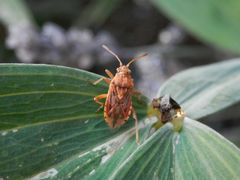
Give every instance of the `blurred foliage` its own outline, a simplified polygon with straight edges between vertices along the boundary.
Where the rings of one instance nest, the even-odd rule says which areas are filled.
[[[176,22],[185,27],[200,39],[213,44],[218,47],[229,50],[233,52],[240,53],[240,38],[239,34],[240,30],[240,25],[239,23],[240,19],[240,15],[239,11],[240,7],[240,1],[236,0],[225,1],[207,0],[199,0],[201,1],[189,0],[182,1],[176,0],[152,0],[160,9],[175,20]]]
[[[111,14],[115,8],[119,6],[119,2],[120,3],[123,1],[121,0],[98,0],[96,1],[91,1],[89,5],[86,6],[83,12],[81,12],[80,18],[76,20],[75,25],[78,26],[84,26],[89,27],[87,26],[93,25],[97,26],[102,25]],[[87,18],[87,22],[86,20]]]
[[[14,26],[20,24],[28,25],[34,22],[33,19],[30,9],[26,5],[24,0],[0,0],[0,20],[7,26]]]

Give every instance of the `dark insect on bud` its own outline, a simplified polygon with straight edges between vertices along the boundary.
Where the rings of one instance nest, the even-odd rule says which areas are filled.
[[[174,129],[178,131],[179,130],[180,130],[182,126],[182,122],[185,116],[185,114],[182,110],[180,105],[172,98],[168,95],[164,95],[159,98],[153,99],[152,102],[152,108],[151,112],[153,113],[149,113],[149,115],[153,114],[158,117],[158,122],[157,122],[152,126],[155,127],[157,129],[163,125],[161,124],[164,124],[168,122],[170,122],[174,125]]]

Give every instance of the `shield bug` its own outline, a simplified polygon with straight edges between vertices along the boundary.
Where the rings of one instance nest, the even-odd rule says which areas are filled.
[[[115,128],[119,127],[125,123],[129,118],[132,115],[135,122],[136,138],[136,142],[139,143],[138,122],[136,112],[132,104],[132,95],[140,93],[134,89],[134,82],[131,76],[131,71],[128,67],[134,62],[142,58],[148,54],[146,53],[141,55],[131,60],[127,65],[123,65],[123,64],[119,57],[106,46],[104,44],[102,47],[111,54],[116,57],[119,62],[119,67],[115,70],[117,71],[114,76],[109,70],[105,70],[106,74],[110,77],[103,77],[99,79],[92,84],[97,85],[100,81],[104,80],[109,86],[108,93],[99,95],[94,97],[95,102],[101,105],[98,109],[104,107],[104,118],[106,122],[111,128]],[[100,102],[101,99],[106,99],[104,103]]]

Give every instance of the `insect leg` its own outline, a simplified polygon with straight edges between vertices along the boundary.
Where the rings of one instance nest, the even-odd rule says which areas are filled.
[[[102,95],[95,96],[94,99],[95,102],[101,105],[97,110],[98,112],[104,105],[104,103],[100,102],[100,100],[106,98],[107,96],[107,94],[100,94]]]
[[[136,116],[136,112],[133,107],[132,112],[132,114],[135,121],[135,125],[136,137],[136,143],[139,144],[140,144],[139,135],[138,123],[137,114]]]
[[[113,79],[114,77],[115,76],[111,73],[113,72],[111,72],[107,69],[105,69],[105,73],[111,78],[109,79]]]
[[[108,84],[110,84],[111,80],[109,78],[103,77],[99,79],[94,82],[93,81],[93,85],[95,85],[102,81],[103,80]]]

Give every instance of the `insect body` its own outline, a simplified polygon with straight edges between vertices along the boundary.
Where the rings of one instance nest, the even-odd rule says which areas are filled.
[[[115,77],[109,70],[105,70],[106,74],[110,77],[109,78],[103,77],[93,83],[95,85],[101,81],[104,80],[109,86],[108,93],[106,94],[102,94],[95,97],[94,96],[94,101],[102,106],[99,108],[104,107],[104,118],[107,124],[112,128],[116,128],[122,125],[129,119],[130,115],[132,115],[135,120],[136,136],[136,140],[139,144],[138,123],[137,116],[135,111],[132,105],[132,95],[138,93],[134,88],[134,82],[131,76],[131,72],[129,68],[129,65],[133,62],[147,55],[148,54],[144,54],[138,57],[131,60],[127,65],[123,65],[121,61],[118,56],[114,53],[107,47],[103,44],[103,48],[116,57],[120,64],[120,65],[117,69],[117,74],[116,72]],[[99,100],[104,99],[105,97],[106,99],[105,103],[100,102]]]

